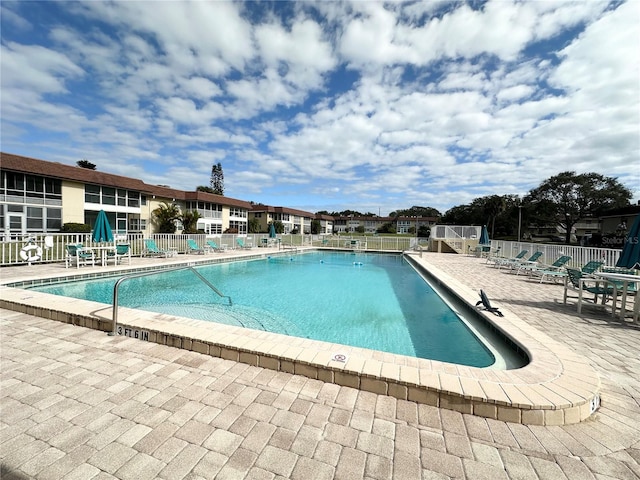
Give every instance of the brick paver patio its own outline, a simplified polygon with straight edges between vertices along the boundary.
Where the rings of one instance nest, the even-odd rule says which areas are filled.
[[[187,351],[123,337],[110,337],[101,332],[5,310],[1,311],[0,434],[1,479],[247,479],[387,479],[504,479],[640,479],[640,326],[615,319],[600,307],[588,306],[577,316],[575,302],[563,305],[560,285],[541,284],[487,266],[481,259],[457,255],[425,254],[426,260],[473,289],[485,289],[494,305],[507,308],[588,359],[602,379],[602,406],[589,420],[575,425],[549,427],[514,424],[459,413]],[[18,267],[1,271],[3,279],[28,272]]]

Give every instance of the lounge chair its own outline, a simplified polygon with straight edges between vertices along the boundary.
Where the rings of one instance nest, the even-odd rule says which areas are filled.
[[[497,247],[495,250],[491,250],[487,256],[486,257],[486,263],[493,262],[494,262],[494,264],[497,259],[505,258],[501,256],[501,247]]]
[[[113,260],[116,265],[122,263],[122,258],[127,257],[129,265],[131,263],[130,246],[129,244],[117,244],[114,250],[107,251],[107,262]]]
[[[544,254],[540,251],[537,251],[526,260],[517,260],[510,263],[506,265],[501,265],[500,268],[503,266],[508,266],[510,269],[515,270],[519,269],[522,266],[531,266],[538,265],[538,259]]]
[[[518,270],[517,275],[521,272],[526,272],[531,276],[540,276],[540,284],[544,281],[545,277],[562,278],[567,275],[564,267],[571,259],[571,257],[566,255],[561,256],[550,265],[543,264],[527,265],[521,265]]]
[[[207,240],[205,245],[204,247],[206,251],[220,252],[224,251],[227,249],[226,245],[219,246],[214,240]]]
[[[524,258],[528,252],[528,250],[523,250],[514,257],[510,258],[496,259],[494,266],[500,268],[503,266],[511,266],[517,262],[524,261]]]
[[[163,250],[159,249],[154,239],[144,239],[145,248],[143,249],[142,256],[158,256],[166,258],[173,256],[177,253],[175,250]]]
[[[602,295],[602,305],[606,302],[607,298],[613,296],[613,287],[606,287],[604,280],[595,278],[588,275],[579,270],[571,268],[567,268],[567,280],[564,289],[563,303],[566,304],[569,290],[573,290],[578,292],[578,303],[577,312],[581,313],[584,291],[594,294],[593,302],[596,304],[598,295]]]
[[[193,239],[187,239],[187,254],[205,254],[205,250],[198,245]]]
[[[246,244],[245,244],[243,239],[241,238],[237,238],[236,241],[236,243],[240,249],[252,249],[253,247],[252,245]]]
[[[66,247],[67,254],[65,258],[65,267],[67,268],[74,263],[78,269],[81,265],[95,265],[95,254],[93,250],[86,248],[84,248],[82,244],[67,244]]]

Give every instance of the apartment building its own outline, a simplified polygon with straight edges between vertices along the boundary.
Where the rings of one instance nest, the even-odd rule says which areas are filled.
[[[31,233],[46,233],[59,232],[65,223],[83,223],[93,226],[99,210],[105,210],[115,234],[140,233],[147,235],[157,232],[152,212],[164,202],[176,205],[180,211],[195,210],[201,215],[197,228],[212,234],[234,231],[240,234],[247,234],[248,216],[251,204],[245,201],[198,191],[188,192],[164,186],[150,185],[140,180],[69,165],[0,152],[0,237],[7,239],[22,236]]]
[[[394,217],[389,217],[350,216],[346,217],[336,217],[334,221],[334,233],[355,233],[360,230],[364,233],[376,233],[383,225],[391,223],[398,233],[406,234],[407,233],[415,232],[421,227],[427,226],[429,227],[436,224],[438,219],[435,217],[408,217],[404,216]]]
[[[280,206],[254,205],[249,214],[251,219],[255,218],[259,221],[260,231],[267,232],[270,223],[277,221],[281,222],[284,227],[284,233],[288,234],[293,232],[307,234],[311,234],[311,222],[316,218],[316,214],[304,211]]]

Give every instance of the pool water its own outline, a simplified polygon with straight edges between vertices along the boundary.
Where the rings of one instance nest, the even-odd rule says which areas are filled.
[[[480,367],[492,365],[495,359],[491,351],[478,339],[469,326],[400,255],[341,252],[312,252],[300,254],[194,267],[223,294],[231,298],[232,305],[209,288],[190,270],[169,271],[150,276],[127,280],[119,287],[119,305],[127,307],[234,325],[399,354]],[[33,287],[37,291],[111,304],[116,277]]]

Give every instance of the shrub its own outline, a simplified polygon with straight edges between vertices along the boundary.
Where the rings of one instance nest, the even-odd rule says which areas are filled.
[[[91,233],[91,226],[87,224],[70,222],[66,223],[62,226],[61,232],[66,233]]]

